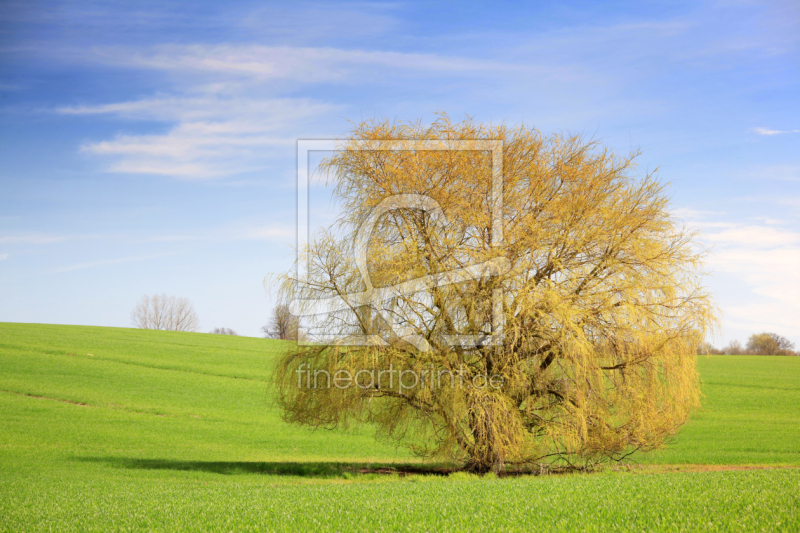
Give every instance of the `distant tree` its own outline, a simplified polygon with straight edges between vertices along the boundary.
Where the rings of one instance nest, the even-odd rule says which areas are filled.
[[[699,345],[697,351],[698,355],[718,355],[724,353],[723,351],[716,348],[709,342],[704,342]]]
[[[746,353],[745,349],[738,340],[732,340],[726,347],[722,349],[722,353],[728,355],[741,355]]]
[[[215,328],[209,333],[214,334],[229,335],[234,336],[238,336],[238,334],[233,330],[229,328],[225,328],[223,327],[221,328],[217,327],[219,328]]]
[[[794,355],[793,349],[795,345],[786,338],[774,333],[763,332],[765,333],[755,334],[751,335],[747,344],[747,349],[748,353],[756,355]]]
[[[152,329],[178,331],[197,331],[199,320],[189,299],[162,294],[151,296],[143,295],[139,302],[133,310],[131,314],[133,324],[140,329]]]
[[[297,340],[299,323],[298,318],[291,314],[287,305],[282,304],[275,307],[271,318],[268,324],[262,327],[265,337],[284,340]]]

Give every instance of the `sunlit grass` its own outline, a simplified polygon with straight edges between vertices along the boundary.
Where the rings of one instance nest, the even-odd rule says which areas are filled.
[[[212,335],[68,326],[0,324],[0,530],[216,529],[425,530],[547,530],[740,529],[797,530],[800,505],[800,470],[790,469],[674,473],[623,473],[494,479],[459,474],[451,477],[358,474],[368,467],[417,461],[405,451],[373,437],[372,430],[312,430],[284,424],[271,400],[268,380],[272,361],[284,345],[280,341]],[[698,359],[706,396],[703,408],[666,451],[638,458],[642,463],[679,464],[800,464],[800,358],[719,356]]]
[[[682,429],[671,445],[665,450],[637,457],[639,461],[652,463],[745,464],[777,464],[800,465],[800,357],[772,356],[699,356],[698,367],[703,383],[703,406]]]

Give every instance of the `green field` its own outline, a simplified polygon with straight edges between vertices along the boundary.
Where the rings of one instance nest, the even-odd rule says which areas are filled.
[[[336,530],[591,530],[800,530],[800,468],[728,469],[685,465],[749,465],[800,466],[800,358],[733,356],[699,357],[698,365],[704,384],[704,406],[665,451],[636,458],[642,466],[629,472],[519,478],[410,476],[353,473],[369,465],[416,462],[406,451],[374,439],[369,428],[346,431],[311,430],[284,424],[270,397],[267,380],[272,362],[283,346],[280,341],[215,335],[108,328],[0,323],[0,530],[130,530],[135,529],[292,530],[303,529]]]

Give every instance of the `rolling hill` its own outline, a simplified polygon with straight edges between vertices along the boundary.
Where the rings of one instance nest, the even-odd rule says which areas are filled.
[[[359,474],[368,465],[417,462],[407,451],[374,438],[371,429],[315,430],[285,424],[270,396],[269,377],[273,360],[287,345],[281,341],[219,335],[92,327],[1,323],[0,336],[0,530],[217,529],[292,530],[302,526],[313,529],[398,530],[529,529],[537,524],[559,531],[582,527],[599,530],[657,528],[693,529],[694,520],[705,520],[710,529],[796,529],[800,523],[800,470],[793,468],[743,468],[747,465],[800,466],[800,358],[741,356],[699,357],[698,365],[704,384],[704,406],[664,451],[636,458],[645,475],[627,472],[511,479],[476,478],[460,473],[449,477]]]

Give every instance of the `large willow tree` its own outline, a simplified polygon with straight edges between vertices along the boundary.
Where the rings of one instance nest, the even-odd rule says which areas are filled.
[[[316,235],[299,256],[304,276],[284,275],[280,297],[298,313],[320,311],[320,301],[329,313],[315,316],[306,340],[280,360],[277,375],[280,402],[288,421],[326,427],[362,422],[376,424],[385,436],[400,440],[422,455],[463,461],[466,468],[479,472],[546,463],[582,467],[622,458],[634,451],[656,449],[685,422],[699,397],[695,350],[715,318],[714,308],[701,283],[701,258],[688,231],[671,216],[664,188],[651,174],[636,175],[633,154],[621,158],[599,144],[568,135],[544,136],[534,129],[451,122],[445,115],[431,125],[364,122],[323,165],[335,182],[335,199],[343,210],[335,225]],[[489,149],[446,149],[466,140],[503,141],[501,162]],[[402,143],[411,140],[441,141],[425,149]],[[337,340],[323,343],[312,332],[337,333]],[[498,163],[502,164],[502,186],[498,189]]]

